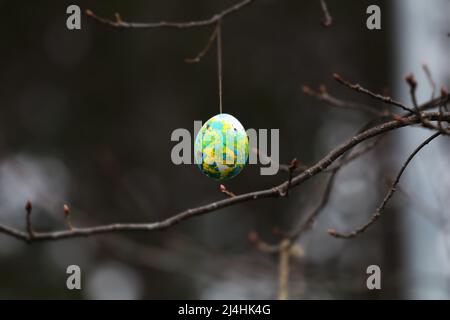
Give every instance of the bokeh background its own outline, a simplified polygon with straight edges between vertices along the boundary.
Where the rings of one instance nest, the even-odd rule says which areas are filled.
[[[66,7],[73,3],[109,18],[119,11],[123,19],[135,21],[183,21],[207,18],[237,1],[233,0],[103,1],[0,1],[0,35],[3,43],[0,58],[0,223],[25,228],[25,201],[33,201],[33,226],[39,231],[65,228],[62,205],[68,203],[75,226],[87,226],[116,222],[145,222],[163,219],[183,210],[223,198],[217,183],[203,176],[194,165],[174,165],[171,161],[171,132],[178,127],[193,131],[193,120],[205,121],[218,112],[217,77],[214,47],[198,65],[186,64],[183,59],[194,56],[206,43],[212,28],[188,29],[118,30],[96,23],[83,14],[81,31],[66,30]],[[324,83],[329,92],[343,99],[380,105],[336,84],[330,77],[335,71],[378,92],[386,92],[409,103],[404,75],[413,71],[419,82],[419,100],[427,101],[432,93],[420,66],[426,61],[439,85],[449,84],[448,37],[450,0],[327,1],[335,24],[330,28],[322,28],[319,1],[259,0],[223,22],[224,111],[237,117],[246,128],[280,128],[280,162],[289,163],[294,157],[309,165],[350,136],[369,119],[365,114],[332,108],[301,93],[302,84],[315,88]],[[272,228],[290,229],[318,200],[326,178],[322,174],[294,190],[288,199],[267,199],[235,206],[184,222],[166,231],[154,233],[118,234],[27,245],[0,233],[0,298],[147,299],[185,298],[200,299],[269,299],[277,297],[277,257],[258,252],[248,241],[248,233],[256,230],[267,242],[276,241]],[[408,154],[429,132],[422,129],[404,129],[390,134],[376,150],[344,169],[338,176],[331,200],[311,231],[298,241],[305,254],[291,262],[290,290],[292,299],[379,298],[450,298],[448,216],[450,185],[448,139],[440,138],[415,159],[384,217],[360,238],[347,241],[328,237],[326,229],[350,230],[366,221],[387,190],[386,182],[393,177]],[[272,186],[287,178],[283,171],[275,176],[260,176],[258,165],[251,165],[225,186],[238,194]],[[382,30],[371,31],[366,28],[366,7],[372,3],[382,7]],[[382,269],[382,290],[369,291],[366,287],[366,268],[375,263]],[[66,268],[73,263],[82,269],[82,291],[66,289]]]

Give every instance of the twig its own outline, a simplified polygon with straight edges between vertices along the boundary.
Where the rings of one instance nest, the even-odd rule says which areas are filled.
[[[427,64],[425,63],[423,63],[422,66],[422,68],[424,71],[428,81],[429,82],[432,89],[431,99],[434,99],[436,90],[436,84],[434,80],[433,79],[432,74]]]
[[[237,12],[241,9],[255,1],[253,0],[244,0],[226,9],[219,13],[214,15],[208,19],[195,21],[183,22],[174,22],[164,21],[152,23],[127,22],[117,17],[121,17],[116,14],[116,18],[117,19],[113,20],[96,15],[92,10],[88,9],[84,13],[98,22],[99,22],[115,28],[174,28],[183,29],[188,28],[203,27],[212,25],[216,24],[219,20],[223,19]]]
[[[236,195],[232,192],[227,189],[223,184],[220,184],[219,187],[220,191],[225,194],[229,196],[230,197],[235,197]]]
[[[441,132],[436,132],[417,147],[410,155],[406,161],[402,166],[400,170],[390,188],[379,207],[377,209],[368,222],[351,232],[347,233],[340,233],[333,229],[328,230],[328,233],[333,236],[339,238],[343,238],[347,239],[355,237],[362,233],[373,224],[380,218],[383,211],[395,192],[398,184],[402,175],[409,164],[415,156],[424,147],[434,139],[440,135],[441,135]]]
[[[26,210],[26,227],[28,239],[25,240],[31,241],[31,240],[33,237],[33,231],[31,221],[32,208],[32,204],[31,201],[27,201],[25,208]]]
[[[352,154],[349,152],[344,154],[334,166],[330,166],[324,171],[331,172],[325,187],[323,191],[321,199],[317,205],[310,213],[306,215],[307,217],[305,221],[294,228],[288,236],[285,236],[293,243],[300,238],[303,233],[312,228],[313,225],[321,211],[325,208],[328,203],[330,199],[331,193],[333,187],[338,173],[341,168],[346,164],[357,158],[369,150],[370,150],[376,146],[379,140],[385,136],[385,134],[377,136],[377,140],[372,144],[361,150]],[[369,128],[372,124],[374,120],[371,120],[361,128],[360,128],[356,134],[360,134]]]
[[[450,135],[450,125],[447,126],[447,128],[443,128],[442,123],[442,119],[439,119],[438,122],[438,126],[441,132],[445,134]],[[441,97],[444,101],[447,100],[448,100],[449,94],[447,88],[444,86],[442,86],[440,91],[441,95]],[[447,102],[443,102],[443,103],[439,105],[439,113],[441,114],[445,111],[449,111],[447,107]]]
[[[393,99],[390,97],[374,93],[358,84],[353,84],[343,79],[339,74],[335,73],[334,72],[333,77],[335,80],[351,89],[356,91],[367,95],[374,99],[400,108],[411,113],[414,113],[414,111],[402,103]]]
[[[222,36],[221,25],[221,21],[220,18],[217,22],[217,56],[218,78],[218,83],[219,105],[219,109],[220,113],[222,113],[223,107],[223,79],[222,74],[223,76],[222,65]]]
[[[417,83],[412,74],[408,74],[405,78],[405,79],[408,84],[410,88],[410,93],[414,108],[414,111],[421,119],[423,126],[428,128],[435,129],[435,126],[434,126],[428,121],[422,118],[419,108],[417,100],[416,93]]]
[[[326,4],[325,0],[320,0],[320,3],[321,9],[323,13],[322,25],[325,27],[330,27],[332,24],[333,20],[331,15],[330,14]]]
[[[385,135],[378,136],[374,143],[354,154],[348,153],[344,154],[337,165],[326,170],[331,172],[322,195],[321,199],[318,204],[307,216],[306,220],[293,229],[289,234],[278,229],[273,232],[282,237],[281,241],[275,245],[270,245],[263,241],[254,233],[258,244],[258,248],[262,251],[271,253],[278,252],[279,256],[279,291],[278,295],[279,299],[287,299],[289,294],[288,286],[289,270],[289,260],[291,255],[297,255],[298,249],[295,243],[301,235],[312,227],[317,217],[329,201],[336,176],[339,170],[347,163],[375,147]],[[364,132],[375,120],[371,120],[357,132],[360,133]],[[400,123],[408,124],[407,120]],[[299,252],[300,257],[303,253]]]
[[[286,189],[284,192],[284,196],[287,197],[289,196],[289,189],[290,189],[293,176],[293,175],[295,171],[298,167],[299,163],[297,159],[295,158],[294,158],[288,167],[288,181]]]
[[[416,112],[418,112],[418,104],[416,95],[417,83],[417,82],[414,77],[413,74],[409,73],[405,78],[405,82],[406,81],[410,88],[410,94],[412,102]]]
[[[217,36],[218,28],[219,25],[217,25],[210,36],[206,45],[195,57],[191,58],[186,58],[185,61],[187,63],[196,63],[200,62],[204,55],[208,52]]]
[[[267,253],[273,254],[274,253],[279,253],[281,248],[280,245],[273,245],[269,244],[261,239],[257,232],[253,231],[249,233],[248,238],[251,244],[252,243],[256,248],[256,249],[262,252]]]
[[[246,193],[229,198],[186,210],[161,221],[149,223],[120,223],[81,228],[76,228],[72,230],[66,230],[47,232],[33,232],[33,241],[48,241],[79,237],[85,237],[107,233],[115,232],[134,231],[145,231],[147,232],[166,229],[188,219],[209,213],[227,207],[240,203],[267,198],[273,198],[280,197],[286,189],[288,181],[286,181],[281,184],[268,189]],[[388,121],[368,129],[354,136],[331,151],[313,165],[303,172],[292,178],[290,188],[293,188],[308,180],[312,177],[327,169],[332,163],[348,151],[360,143],[373,137],[383,134],[392,130],[420,123],[420,118],[416,115],[412,115],[405,118],[405,122],[393,120],[394,121]],[[25,241],[30,240],[27,233],[11,227],[0,224],[0,232]],[[450,122],[450,112],[438,113],[440,112],[428,112],[423,114],[423,117],[431,121],[435,121],[440,120]]]
[[[386,114],[386,112],[381,112],[371,107],[365,105],[359,104],[353,102],[341,100],[337,98],[330,95],[326,90],[325,86],[320,86],[319,91],[315,91],[308,86],[304,85],[302,88],[303,93],[310,96],[314,97],[321,101],[325,102],[331,106],[343,109],[362,111],[372,115],[381,116]]]
[[[325,171],[330,172],[338,168],[342,167],[359,158],[371,151],[379,145],[385,136],[386,135],[380,135],[371,143],[356,151],[349,155],[346,159],[335,165],[330,166],[330,167]]]
[[[65,220],[65,221],[69,229],[69,230],[73,230],[73,226],[70,217],[70,209],[68,205],[66,204],[63,205],[63,209]]]
[[[262,162],[267,163],[272,162],[272,158],[270,157],[259,149],[258,148],[254,148],[253,147],[252,152],[256,154],[260,157],[261,161]],[[293,173],[295,174],[296,173],[304,171],[309,167],[297,160],[297,166]],[[290,168],[290,164],[280,163],[279,166],[279,170],[284,172],[288,172],[289,174]]]

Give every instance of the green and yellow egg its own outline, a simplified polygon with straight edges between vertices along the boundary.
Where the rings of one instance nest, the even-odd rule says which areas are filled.
[[[240,173],[248,161],[249,152],[248,139],[247,133],[242,125],[236,118],[229,114],[222,113],[213,117],[206,122],[199,131],[195,140],[194,151],[196,163],[202,173],[211,178],[221,181],[231,179]]]

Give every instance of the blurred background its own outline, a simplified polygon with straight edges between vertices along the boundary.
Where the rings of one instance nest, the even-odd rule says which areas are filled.
[[[0,55],[0,223],[25,229],[25,201],[33,201],[33,225],[36,230],[64,229],[63,203],[69,204],[74,226],[89,226],[117,222],[145,222],[161,220],[183,210],[224,198],[216,182],[202,175],[194,165],[174,165],[170,160],[172,131],[180,127],[193,131],[193,120],[205,121],[218,112],[216,57],[214,47],[199,64],[186,64],[183,59],[194,56],[203,48],[213,28],[187,29],[119,30],[94,22],[83,14],[81,31],[68,31],[66,9],[71,3],[111,18],[119,11],[125,21],[187,21],[207,18],[229,6],[238,0],[102,1],[38,1],[26,3],[0,0],[2,49]],[[420,65],[428,64],[438,86],[449,84],[449,0],[327,1],[334,25],[324,29],[319,1],[257,0],[251,5],[223,21],[224,111],[237,117],[246,128],[280,128],[280,161],[287,164],[295,157],[305,164],[311,164],[352,135],[370,119],[367,115],[352,111],[335,109],[301,93],[301,85],[325,85],[330,93],[342,99],[382,106],[337,84],[330,76],[334,71],[377,92],[386,92],[409,104],[410,100],[404,77],[410,71],[417,77],[420,102],[428,101],[432,92]],[[242,204],[186,221],[163,232],[115,234],[28,245],[0,233],[0,298],[149,299],[271,299],[277,296],[277,257],[258,252],[247,239],[252,230],[269,242],[276,242],[273,227],[290,230],[318,201],[327,177],[320,175],[293,190],[289,199],[268,199]],[[450,298],[449,177],[449,140],[441,137],[422,151],[406,171],[399,190],[380,221],[357,239],[340,241],[326,234],[328,227],[348,232],[367,220],[374,211],[406,157],[430,133],[420,128],[407,128],[393,132],[373,151],[339,172],[331,200],[312,229],[298,241],[305,255],[291,260],[290,297],[296,299],[377,298]],[[288,178],[284,171],[275,176],[260,176],[258,165],[249,165],[239,176],[225,184],[229,190],[238,194],[270,187]],[[66,268],[73,263],[82,269],[82,290],[66,290]],[[382,290],[366,290],[366,267],[372,264],[381,266]],[[382,30],[366,29],[366,8],[373,3],[381,6]]]

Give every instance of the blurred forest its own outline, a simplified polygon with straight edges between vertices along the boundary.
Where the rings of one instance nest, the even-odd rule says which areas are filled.
[[[0,223],[25,229],[25,201],[33,201],[33,225],[36,230],[65,229],[62,204],[69,203],[73,225],[86,226],[118,222],[145,222],[162,220],[180,211],[227,197],[218,191],[218,183],[202,175],[195,165],[174,165],[171,161],[171,134],[177,127],[193,131],[193,120],[206,120],[218,113],[217,70],[214,47],[199,64],[186,64],[184,59],[195,55],[208,41],[212,28],[120,30],[98,23],[83,14],[81,31],[69,31],[66,27],[66,8],[75,1],[44,1],[0,1],[2,49],[0,53]],[[325,182],[320,175],[295,189],[287,199],[267,199],[237,205],[186,221],[165,231],[145,233],[120,233],[50,242],[26,244],[0,233],[0,298],[149,299],[271,299],[277,296],[277,257],[259,252],[248,240],[249,232],[256,231],[268,242],[277,240],[272,228],[287,229],[318,201]],[[404,77],[395,67],[394,8],[390,1],[327,1],[334,23],[329,29],[321,26],[322,12],[318,1],[258,0],[224,20],[222,24],[224,111],[237,117],[246,128],[280,128],[280,161],[287,164],[295,157],[305,164],[312,164],[330,150],[353,135],[370,118],[363,113],[336,109],[302,93],[301,87],[305,84],[315,88],[322,84],[331,92],[342,99],[374,104],[371,99],[341,87],[330,75],[337,72],[378,92],[395,93],[396,83]],[[291,260],[290,299],[380,298],[404,298],[409,296],[405,265],[405,248],[408,244],[401,224],[402,208],[416,206],[405,186],[375,226],[353,241],[337,239],[327,235],[327,228],[350,230],[366,221],[386,192],[386,181],[395,175],[400,163],[408,154],[398,147],[399,133],[393,132],[377,149],[342,170],[329,203],[312,229],[298,241],[305,254]],[[80,7],[111,18],[119,11],[125,21],[187,21],[207,18],[233,4],[238,0],[154,1],[80,1],[75,2]],[[226,183],[226,188],[238,194],[270,187],[287,179],[286,171],[274,176],[261,176],[259,165],[248,165],[239,176]],[[374,2],[382,8],[382,30],[371,31],[366,28],[366,8]],[[366,290],[366,267],[373,264],[379,265],[383,271],[382,290]],[[81,266],[83,290],[66,289],[66,267],[72,264]],[[423,188],[444,188],[436,207],[448,208],[448,186],[433,180],[412,188],[419,194]],[[423,279],[437,286],[444,285],[450,298],[450,281],[430,276]],[[429,212],[425,203],[418,211]],[[441,155],[448,164],[448,153]]]

